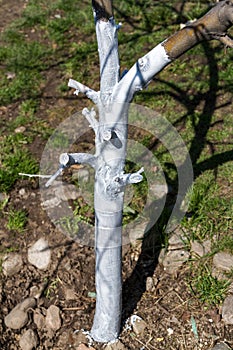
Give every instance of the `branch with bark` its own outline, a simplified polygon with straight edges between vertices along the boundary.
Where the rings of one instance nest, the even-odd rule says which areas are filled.
[[[73,80],[69,80],[69,86],[75,89],[75,93],[82,92],[97,105],[99,113],[98,122],[95,116],[95,112],[84,108],[83,113],[88,120],[95,133],[95,139],[96,151],[95,155],[75,154],[65,154],[61,156],[60,161],[61,166],[56,174],[47,182],[47,186],[67,167],[75,163],[87,163],[95,168],[95,239],[96,261],[96,310],[91,335],[95,341],[106,342],[117,339],[120,331],[121,321],[121,296],[122,292],[121,269],[122,217],[124,194],[124,189],[127,184],[138,182],[142,180],[141,169],[136,174],[125,174],[124,169],[126,153],[128,112],[129,104],[132,100],[136,92],[147,86],[154,76],[175,59],[179,57],[193,47],[203,41],[216,39],[229,47],[233,47],[233,41],[226,33],[233,23],[233,0],[225,0],[218,3],[207,13],[203,17],[188,25],[156,46],[149,52],[138,60],[120,81],[119,75],[120,67],[118,53],[118,45],[117,32],[119,27],[114,22],[112,0],[92,0],[94,15],[100,63],[100,91],[97,92],[86,86]]]

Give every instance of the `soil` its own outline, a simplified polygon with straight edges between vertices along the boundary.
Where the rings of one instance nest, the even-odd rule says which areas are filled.
[[[38,179],[23,178],[16,183],[14,188],[9,195],[9,203],[16,208],[24,208],[28,214],[28,223],[24,232],[20,234],[7,229],[5,219],[1,216],[0,234],[1,252],[9,251],[13,248],[22,255],[24,263],[20,272],[8,278],[1,271],[0,276],[0,348],[8,350],[19,349],[19,339],[26,329],[31,329],[35,331],[39,340],[37,350],[55,349],[53,350],[76,349],[75,340],[75,331],[81,329],[90,330],[92,324],[95,308],[95,299],[92,294],[95,290],[94,270],[95,262],[94,248],[80,245],[66,236],[54,225],[41,205],[41,197]],[[216,307],[206,307],[197,300],[187,285],[186,279],[191,265],[185,265],[174,275],[167,274],[158,262],[159,251],[151,251],[148,241],[143,244],[129,245],[123,247],[123,318],[125,322],[131,314],[136,314],[146,321],[146,330],[141,334],[136,334],[123,325],[120,339],[127,349],[180,349],[201,349],[206,350],[212,348],[216,342],[224,341],[233,347],[233,327],[225,325],[221,319],[221,310]],[[50,82],[55,86],[59,83],[60,78],[57,73],[56,66],[47,71],[47,86],[45,87],[37,117],[46,120],[53,128],[58,121],[56,119],[57,111],[61,109],[65,111],[68,116],[86,106],[87,101],[81,97],[77,104],[77,99],[72,97],[64,99],[54,94]],[[20,302],[31,295],[35,287],[42,290],[37,300],[37,308],[29,310],[30,320],[22,330],[11,330],[4,325],[4,317]],[[48,269],[44,271],[39,270],[28,262],[27,257],[28,248],[42,237],[48,240],[52,255],[52,260]],[[51,304],[59,307],[62,325],[52,336],[45,328],[39,329],[34,322],[34,313],[40,311],[43,315]],[[0,30],[15,20],[26,5],[26,1],[5,0],[1,2],[0,15]],[[1,125],[5,125],[3,121],[17,117],[19,102],[1,108]],[[30,150],[39,162],[45,145],[45,140],[36,138],[30,146]],[[191,320],[195,319],[198,331],[198,336],[194,334]],[[152,278],[153,286],[146,291],[146,284],[148,277]],[[94,349],[103,349],[103,344],[92,343]],[[67,296],[69,290],[73,290],[72,299]]]

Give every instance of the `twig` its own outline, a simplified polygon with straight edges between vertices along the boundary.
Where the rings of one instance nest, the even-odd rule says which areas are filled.
[[[83,310],[86,308],[82,307],[65,307],[61,309],[64,311],[72,311]]]
[[[49,175],[35,174],[30,174],[22,173],[18,173],[18,175],[22,176],[33,177],[48,178],[49,178],[53,175]]]

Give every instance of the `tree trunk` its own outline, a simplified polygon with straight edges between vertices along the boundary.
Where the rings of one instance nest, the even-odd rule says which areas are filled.
[[[141,181],[142,177],[139,172],[134,174],[124,174],[124,169],[126,152],[127,134],[128,105],[132,100],[136,92],[147,86],[151,79],[167,65],[195,45],[204,40],[218,39],[226,45],[233,47],[232,40],[225,34],[232,25],[233,19],[233,0],[227,0],[219,2],[203,17],[179,31],[169,38],[158,45],[137,61],[124,77],[119,81],[119,68],[117,28],[113,19],[112,0],[93,0],[92,4],[94,12],[100,62],[100,92],[96,92],[89,88],[71,79],[69,85],[79,91],[83,92],[97,104],[99,115],[99,120],[95,120],[95,112],[84,109],[83,113],[89,121],[95,132],[96,138],[96,151],[95,156],[84,157],[76,155],[64,156],[60,161],[61,167],[65,167],[76,162],[85,162],[95,167],[95,217],[96,281],[96,310],[91,335],[95,341],[106,342],[117,339],[120,331],[121,319],[121,293],[122,289],[121,272],[121,256],[122,216],[124,192],[124,188],[127,184]]]

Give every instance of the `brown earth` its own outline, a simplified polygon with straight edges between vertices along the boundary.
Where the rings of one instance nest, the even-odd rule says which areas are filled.
[[[39,337],[38,350],[55,349],[59,350],[70,349],[77,349],[76,337],[73,331],[82,329],[90,330],[92,323],[95,307],[95,300],[90,293],[95,291],[94,270],[95,259],[93,248],[80,245],[67,237],[56,228],[41,205],[39,182],[35,180],[21,179],[16,184],[9,197],[9,203],[13,204],[15,208],[24,208],[28,214],[28,223],[25,231],[21,235],[7,229],[5,219],[1,217],[0,235],[1,251],[10,251],[12,247],[22,255],[24,264],[20,272],[12,277],[7,277],[0,273],[0,343],[1,349],[8,350],[19,349],[19,340],[22,333],[27,329],[33,329]],[[221,311],[217,307],[207,308],[197,300],[191,292],[186,282],[187,273],[190,268],[189,264],[183,266],[176,275],[168,275],[157,261],[159,252],[152,252],[149,245],[145,243],[142,247],[138,244],[124,247],[123,270],[123,314],[125,321],[131,314],[136,314],[146,321],[147,328],[143,333],[138,335],[124,327],[119,338],[128,349],[155,349],[160,350],[175,349],[179,350],[210,349],[217,342],[222,340],[233,346],[233,327],[225,325],[221,319]],[[46,72],[45,80],[47,84],[44,91],[37,117],[47,121],[53,127],[57,125],[61,108],[68,117],[77,110],[81,110],[86,104],[86,100],[81,97],[78,101],[70,95],[67,99],[52,94],[61,78],[54,67]],[[24,299],[31,295],[34,287],[41,289],[41,294],[37,301],[37,308],[29,311],[30,317],[26,326],[20,330],[11,330],[4,325],[4,318],[10,311],[14,307]],[[30,246],[37,241],[41,236],[48,240],[52,255],[52,262],[47,270],[41,271],[32,266],[27,259],[27,251]],[[43,316],[50,305],[59,306],[62,324],[55,334],[50,335],[45,328],[39,329],[34,322],[34,312],[40,312]],[[0,26],[1,30],[13,20],[18,17],[26,2],[21,0],[3,0],[0,6]],[[17,115],[19,104],[15,103],[1,108],[1,124],[4,128],[4,120],[13,119]],[[39,161],[45,144],[43,140],[36,138],[30,146],[30,150]],[[192,329],[191,320],[192,316],[195,320],[199,336],[198,340]],[[146,282],[152,276],[154,287],[146,289]],[[95,349],[102,349],[104,345],[92,343]],[[71,289],[72,297],[67,296]]]

